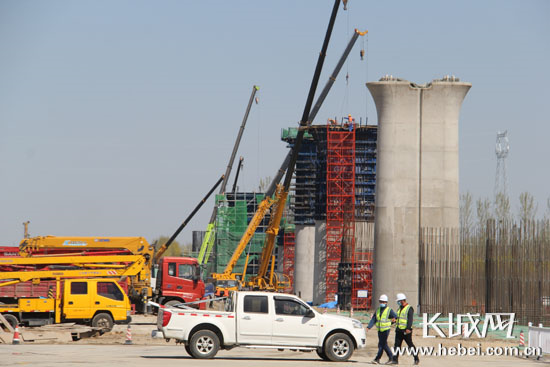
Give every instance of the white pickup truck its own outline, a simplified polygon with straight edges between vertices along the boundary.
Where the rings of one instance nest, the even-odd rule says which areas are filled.
[[[364,348],[366,344],[366,332],[360,321],[345,317],[318,313],[304,302],[294,295],[264,292],[248,292],[242,291],[232,293],[225,301],[225,312],[192,310],[173,308],[159,308],[157,327],[167,341],[174,338],[177,343],[183,343],[187,352],[194,358],[213,358],[220,349],[231,349],[235,347],[285,349],[305,351],[315,351],[322,359],[332,361],[346,361],[351,357],[355,349]]]

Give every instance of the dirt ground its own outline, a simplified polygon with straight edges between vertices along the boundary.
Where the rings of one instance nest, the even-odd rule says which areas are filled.
[[[6,352],[12,362],[25,363],[42,366],[50,365],[46,361],[53,362],[64,359],[68,351],[80,351],[77,355],[83,358],[89,354],[88,362],[93,361],[105,365],[140,365],[142,359],[159,358],[163,366],[181,363],[178,359],[190,358],[181,346],[176,346],[173,340],[168,343],[163,339],[152,339],[151,333],[156,327],[156,316],[136,315],[131,323],[132,345],[125,345],[127,325],[116,325],[111,332],[72,342],[65,339],[28,342],[21,346],[0,345],[0,354]],[[273,365],[308,365],[327,364],[316,357],[316,353],[280,352],[269,350],[250,350],[242,348],[237,348],[230,351],[221,351],[216,358],[241,361],[234,366],[255,366],[271,360]],[[424,356],[421,360],[421,365],[430,366],[440,366],[442,362],[452,366],[483,366],[488,365],[503,366],[532,365],[550,361],[544,358],[537,362],[532,358],[484,356],[467,356],[463,357],[451,356],[442,357]],[[413,334],[416,346],[431,346],[438,348],[439,344],[448,347],[457,347],[459,343],[464,347],[479,347],[483,351],[487,347],[509,347],[517,345],[517,341],[490,339],[460,339],[422,338],[422,330],[416,329]],[[367,348],[355,352],[350,362],[370,363],[377,352],[377,334],[374,329],[367,332]],[[409,356],[401,356],[400,365],[411,365],[414,359]],[[42,353],[40,348],[47,348],[49,358],[44,360],[34,358]],[[210,365],[208,361],[187,360],[194,365]],[[392,331],[389,338],[390,346],[394,342],[394,332]],[[0,361],[0,365],[12,365],[9,363]],[[386,361],[387,357],[383,355],[382,362]],[[119,357],[108,356],[113,353]],[[26,329],[22,328],[23,337]],[[147,355],[141,351],[149,351]],[[136,354],[136,349],[141,352]],[[162,358],[174,358],[168,360]]]

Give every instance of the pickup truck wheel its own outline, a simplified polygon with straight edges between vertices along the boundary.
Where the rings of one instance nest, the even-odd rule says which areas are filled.
[[[316,348],[316,354],[317,352],[318,356],[324,360],[329,361],[329,359],[322,348],[318,348],[317,350]]]
[[[349,359],[353,353],[354,349],[353,343],[349,336],[343,333],[337,333],[330,336],[325,342],[323,350],[329,360],[334,361],[345,361]]]
[[[192,353],[189,345],[186,345],[184,346],[187,353],[191,356],[192,356]]]
[[[219,349],[220,345],[219,338],[213,331],[209,330],[200,330],[193,334],[190,340],[189,347],[191,356],[195,358],[206,359],[213,358],[217,353]]]
[[[109,314],[105,313],[97,313],[92,320],[92,327],[102,328],[100,329],[103,331],[111,331],[113,327],[114,323],[113,319],[112,318]]]

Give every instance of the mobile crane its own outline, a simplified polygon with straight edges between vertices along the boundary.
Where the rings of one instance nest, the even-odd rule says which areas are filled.
[[[12,257],[0,258],[0,279],[11,279],[12,275],[18,275],[13,282],[17,283],[59,274],[65,277],[79,277],[116,276],[126,278],[128,296],[138,312],[145,312],[147,303],[150,299],[160,304],[202,301],[205,285],[200,279],[200,268],[195,258],[187,257],[153,257],[154,248],[143,237],[67,237],[44,236],[22,240],[20,253],[28,257]],[[68,245],[69,249],[63,251]]]
[[[18,250],[22,258],[11,261],[0,258],[0,280],[3,271],[7,277],[18,271],[27,271],[42,277],[50,273],[35,273],[40,269],[47,271],[60,268],[64,269],[68,266],[78,268],[72,276],[91,277],[108,275],[128,277],[127,293],[137,310],[145,312],[149,299],[161,304],[169,304],[199,301],[203,299],[205,286],[200,277],[200,268],[196,259],[189,257],[163,257],[166,250],[221,182],[225,176],[221,176],[215,184],[165,244],[160,247],[155,254],[154,246],[150,245],[143,237],[67,237],[43,236],[22,239]],[[119,274],[120,269],[125,269],[132,262],[132,273]],[[36,278],[29,278],[21,275],[20,279],[32,280]],[[204,303],[198,307],[205,307]]]
[[[151,260],[155,249],[142,237],[86,237],[38,236],[30,238],[24,238],[21,242],[19,248],[20,255],[24,257],[27,269],[38,266],[46,261],[52,266],[66,264],[67,259],[74,259],[80,257],[87,260],[91,264],[96,262],[94,257],[101,256],[101,261],[109,263],[111,268],[127,262],[127,256],[134,256],[131,261],[137,262],[138,257],[140,267],[138,271],[130,276],[128,294],[133,303],[142,304],[144,300],[152,296],[151,283]],[[23,266],[16,262],[13,267]]]
[[[227,183],[240,143],[248,118],[254,98],[259,88],[258,86],[254,85],[252,91],[236,140],[226,169],[225,176],[219,191],[219,195],[225,192]],[[198,257],[197,258],[199,265],[204,265],[208,262],[215,240],[215,233],[214,226],[218,207],[215,205],[207,227],[206,233],[203,240]],[[238,177],[238,172],[234,182],[236,185],[236,180]],[[242,164],[242,156],[239,163]],[[235,185],[234,186],[233,190],[235,189]]]
[[[235,250],[223,273],[212,273],[213,278],[221,282],[238,281],[240,287],[246,287],[255,289],[280,290],[288,285],[287,279],[279,279],[274,270],[274,260],[272,254],[276,237],[278,233],[296,161],[305,130],[314,119],[332,86],[336,78],[358,37],[367,34],[356,29],[344,52],[320,95],[312,110],[311,107],[327,49],[339,4],[339,0],[336,0],[334,6],[322,49],[318,61],[298,131],[294,146],[289,152],[267,191],[264,199],[260,204]],[[247,260],[242,274],[232,273],[238,260],[262,219],[273,205],[271,221],[266,232],[267,236],[261,253],[259,272],[249,282],[245,282]],[[286,173],[284,185],[278,185],[281,178]],[[271,271],[269,277],[267,273],[270,259],[271,261]]]
[[[108,330],[112,328],[114,323],[130,323],[131,303],[126,293],[128,284],[123,280],[133,276],[138,276],[144,269],[145,257],[138,255],[118,255],[116,264],[112,263],[114,257],[109,255],[97,256],[87,256],[74,255],[61,257],[56,256],[32,258],[16,256],[0,258],[0,313],[14,326],[23,322],[31,326],[73,321]]]
[[[303,136],[305,129],[302,127],[304,119],[302,117],[301,127],[296,139],[294,147],[289,153],[290,157],[286,174],[284,186],[278,185],[276,191],[276,202],[272,210],[272,215],[266,233],[267,234],[260,258],[258,274],[251,279],[247,286],[254,289],[280,290],[285,288],[289,285],[287,278],[280,280],[274,270],[275,259],[272,254],[274,249],[275,241],[280,228],[280,224],[288,195],[290,184],[290,180],[293,174],[297,155]],[[355,28],[354,33],[316,102],[314,106],[311,110],[305,124],[306,127],[311,125],[337,77],[343,65],[359,36],[364,36],[368,31],[361,32]],[[271,270],[268,277],[268,266],[271,260]]]

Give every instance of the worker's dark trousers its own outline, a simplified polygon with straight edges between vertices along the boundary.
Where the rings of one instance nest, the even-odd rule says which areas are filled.
[[[413,353],[414,358],[415,362],[419,360],[415,345],[413,344],[412,337],[412,333],[406,334],[405,335],[405,330],[397,328],[396,327],[394,350],[397,353],[394,355],[394,359],[397,363],[399,355],[399,352],[395,349],[401,347],[403,341],[404,339],[406,343],[409,348],[414,348],[414,350],[411,350],[411,354]]]
[[[378,360],[382,357],[383,352],[385,351],[391,361],[392,357],[392,353],[390,348],[389,347],[387,342],[390,330],[387,330],[382,332],[378,331],[378,352],[375,359]]]

